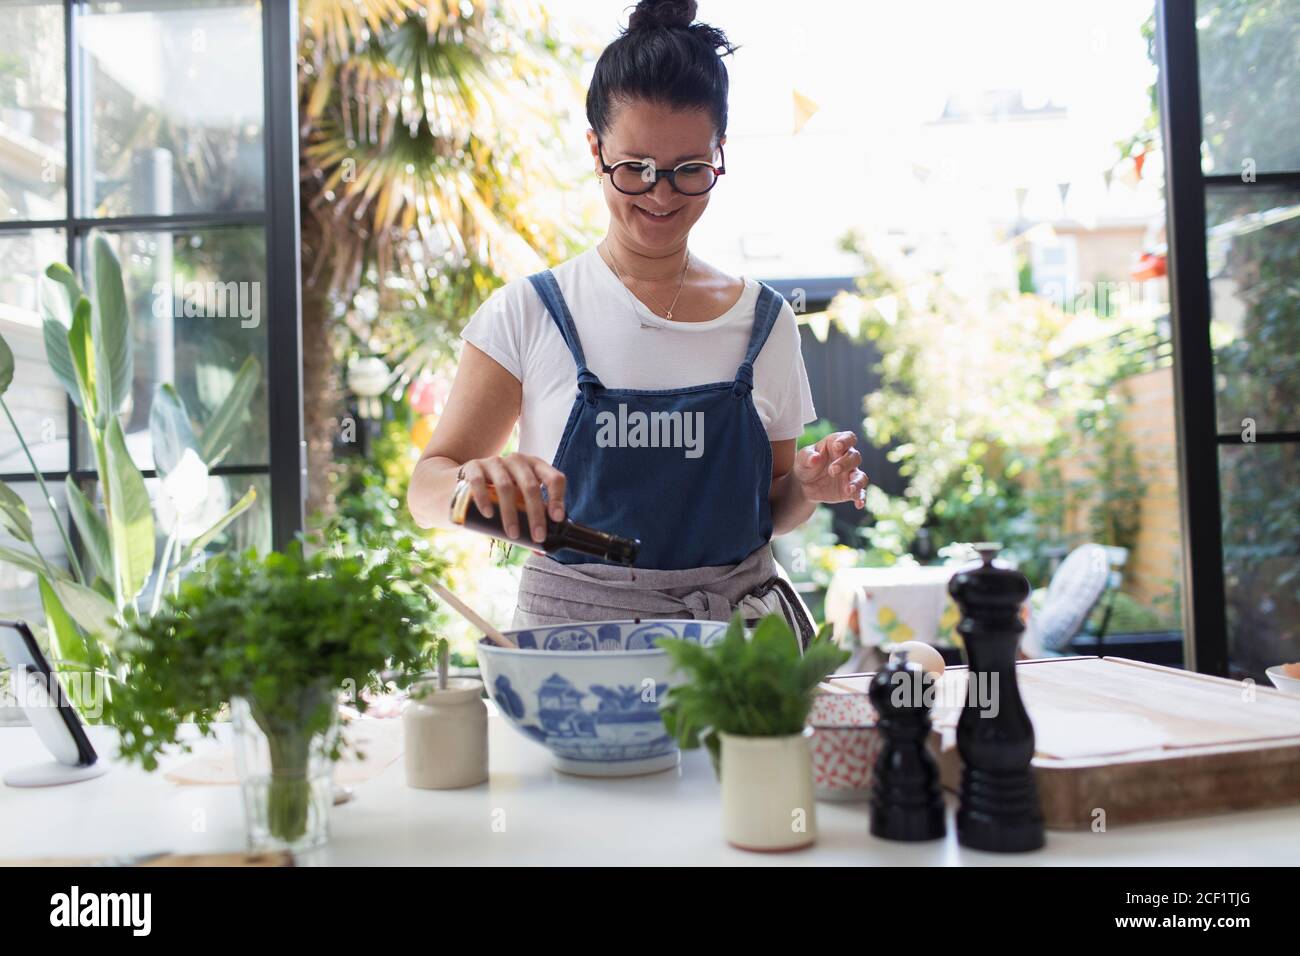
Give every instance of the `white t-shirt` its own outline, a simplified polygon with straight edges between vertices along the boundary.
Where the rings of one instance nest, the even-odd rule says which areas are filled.
[[[552,269],[573,318],[588,366],[607,388],[674,388],[732,380],[746,355],[760,284],[745,276],[745,289],[736,303],[722,315],[702,323],[664,320],[635,298],[593,248]],[[463,338],[490,356],[523,383],[518,451],[553,461],[577,393],[577,367],[556,325],[527,278],[519,278],[499,288],[479,308],[461,333]],[[752,398],[771,441],[797,438],[816,416],[800,346],[800,338],[793,310],[787,301],[755,362]]]

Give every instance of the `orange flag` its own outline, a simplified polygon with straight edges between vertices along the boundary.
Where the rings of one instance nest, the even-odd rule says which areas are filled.
[[[794,126],[793,130],[795,134],[799,133],[809,120],[819,109],[818,103],[796,90],[792,90],[793,102]]]

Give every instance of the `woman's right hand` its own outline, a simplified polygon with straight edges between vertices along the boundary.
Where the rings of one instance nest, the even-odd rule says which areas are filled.
[[[518,509],[505,504],[523,498],[532,540],[540,544],[546,537],[546,519],[548,504],[551,518],[557,521],[564,519],[565,475],[540,457],[519,453],[510,454],[474,459],[464,462],[461,473],[468,482],[477,508],[486,517],[491,518],[495,510],[486,485],[492,483],[502,504],[502,526],[509,537],[518,538],[520,530]],[[541,490],[543,486],[547,489],[547,501],[542,501]]]

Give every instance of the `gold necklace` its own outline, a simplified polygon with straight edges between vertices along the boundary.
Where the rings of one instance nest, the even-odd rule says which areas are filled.
[[[673,309],[675,308],[684,287],[684,283],[689,267],[689,247],[684,258],[684,264],[676,294],[665,313],[664,319],[672,320]],[[616,275],[629,293],[631,289],[627,289],[626,281],[623,276],[623,272],[607,240],[603,242],[613,264]],[[662,305],[647,292],[647,297],[651,298],[657,310],[663,310]]]

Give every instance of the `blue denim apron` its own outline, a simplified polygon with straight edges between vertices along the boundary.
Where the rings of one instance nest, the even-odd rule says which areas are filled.
[[[578,392],[552,464],[566,476],[566,513],[575,520],[615,534],[642,540],[635,567],[651,569],[687,569],[737,564],[770,541],[773,528],[769,497],[773,465],[771,443],[752,400],[753,365],[780,313],[783,299],[764,283],[759,294],[748,348],[733,380],[669,389],[608,389],[587,366],[574,322],[553,274],[548,270],[529,276],[577,364]],[[609,562],[562,549],[551,556],[564,564]]]

